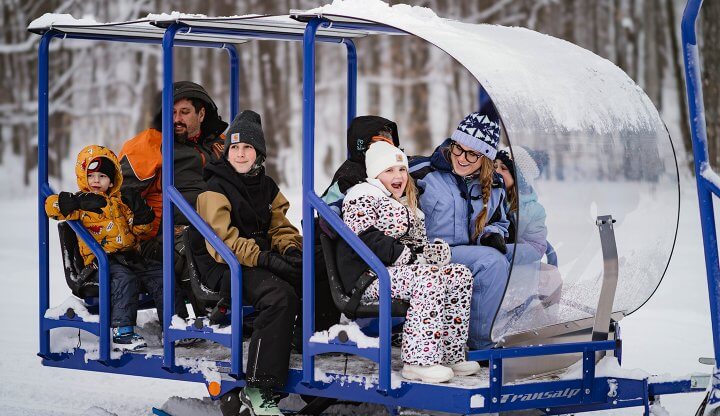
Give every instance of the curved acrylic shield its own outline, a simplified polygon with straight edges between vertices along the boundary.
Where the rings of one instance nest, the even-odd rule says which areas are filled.
[[[599,231],[596,220],[599,215],[609,215],[617,221],[612,228],[617,244],[619,273],[612,311],[628,314],[644,304],[660,283],[670,258],[676,234],[679,210],[679,194],[677,168],[671,141],[657,111],[647,96],[623,71],[607,60],[568,42],[525,29],[485,25],[471,25],[439,18],[430,9],[402,7],[361,7],[356,4],[339,3],[306,12],[331,19],[337,26],[377,22],[420,37],[444,50],[475,76],[496,107],[502,119],[507,140],[525,156],[529,156],[537,170],[531,169],[516,187],[518,207],[514,213],[517,245],[510,257],[512,270],[503,301],[494,323],[492,337],[496,342],[509,335],[595,316],[604,274]],[[545,255],[547,241],[556,250],[557,264]]]

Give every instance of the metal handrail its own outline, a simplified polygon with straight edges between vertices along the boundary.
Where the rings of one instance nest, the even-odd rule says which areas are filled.
[[[713,194],[720,196],[720,190],[718,184],[708,178],[717,177],[709,164],[707,136],[703,98],[700,62],[696,31],[697,18],[702,4],[702,0],[689,0],[686,5],[681,24],[683,45],[683,56],[685,68],[686,88],[693,149],[693,153],[705,258],[713,335],[714,353],[716,362],[720,362],[720,289],[717,285],[720,281],[720,265],[718,255],[717,235],[714,221]]]

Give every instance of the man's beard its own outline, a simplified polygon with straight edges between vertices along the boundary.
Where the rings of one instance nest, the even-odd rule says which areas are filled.
[[[188,137],[188,130],[186,125],[182,124],[175,124],[174,127],[174,135],[175,139],[182,141],[186,141]],[[178,127],[183,127],[185,131],[181,132],[177,132],[176,129]]]

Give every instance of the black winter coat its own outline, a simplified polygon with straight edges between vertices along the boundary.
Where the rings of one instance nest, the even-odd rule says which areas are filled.
[[[270,208],[279,192],[279,188],[273,179],[264,174],[264,170],[253,176],[242,175],[237,173],[225,158],[206,165],[205,176],[208,192],[214,192],[224,195],[229,201],[232,207],[231,215],[231,224],[239,230],[241,237],[254,240],[261,251],[271,250],[271,239],[268,233],[270,227],[272,212]],[[203,236],[195,228],[191,226],[190,237],[190,243],[193,256],[201,273],[210,287],[215,286],[214,272],[218,264],[208,252]]]

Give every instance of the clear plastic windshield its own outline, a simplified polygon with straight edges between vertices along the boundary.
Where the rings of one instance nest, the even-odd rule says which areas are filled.
[[[519,190],[515,216],[516,240],[513,248],[512,267],[505,295],[493,324],[492,337],[495,342],[508,335],[595,316],[603,280],[603,256],[596,218],[601,215],[611,215],[616,221],[613,228],[617,245],[619,272],[612,311],[630,313],[647,301],[659,284],[666,269],[675,240],[679,210],[679,194],[676,162],[668,133],[654,105],[640,87],[612,62],[571,43],[523,28],[461,23],[404,8],[349,7],[347,2],[336,2],[312,11],[330,19],[335,16],[385,24],[426,40],[453,57],[475,77],[500,114],[507,137],[512,146],[527,148],[538,165],[538,174],[530,173],[529,186]],[[546,255],[548,241],[557,255]],[[546,231],[546,241],[531,241],[542,235]]]
[[[515,234],[509,247],[512,256],[510,277],[504,298],[493,325],[492,339],[499,342],[503,337],[556,324],[570,322],[594,316],[599,300],[604,274],[599,228],[596,223],[598,215],[610,215],[616,221],[614,228],[618,259],[618,278],[612,310],[627,315],[643,305],[657,288],[667,267],[675,240],[679,210],[679,192],[676,162],[668,133],[664,129],[656,131],[625,132],[614,135],[584,134],[547,135],[514,133],[510,139],[516,179],[508,196]]]

